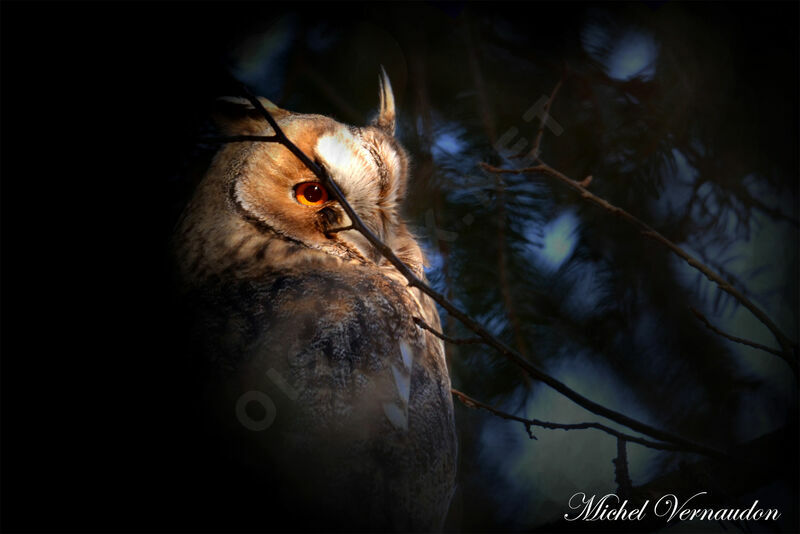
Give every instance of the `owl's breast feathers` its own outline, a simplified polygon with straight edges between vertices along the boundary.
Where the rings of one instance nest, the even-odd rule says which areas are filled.
[[[192,307],[199,315],[198,331],[204,352],[213,362],[212,401],[249,464],[281,482],[320,511],[320,517],[333,518],[342,526],[406,530],[428,530],[440,528],[454,490],[456,445],[449,377],[441,341],[414,324],[415,315],[438,327],[439,320],[432,302],[382,273],[376,266],[343,264],[338,268],[282,271],[253,280],[228,281],[197,294]],[[266,396],[273,405],[259,408],[273,413],[251,414],[240,405],[257,391]],[[252,420],[275,417],[266,429],[252,430]]]

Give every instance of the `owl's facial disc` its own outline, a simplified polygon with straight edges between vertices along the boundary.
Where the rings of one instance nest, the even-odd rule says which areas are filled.
[[[238,175],[232,194],[233,201],[252,223],[283,238],[340,257],[359,257],[378,262],[381,256],[358,231],[341,229],[351,225],[350,219],[313,173],[285,147],[273,144],[255,147]],[[391,136],[377,126],[358,128],[342,125],[327,117],[295,114],[281,119],[279,123],[287,136],[305,153],[315,161],[339,187],[364,224],[385,242],[400,222],[397,207],[404,192],[407,168],[405,153]]]

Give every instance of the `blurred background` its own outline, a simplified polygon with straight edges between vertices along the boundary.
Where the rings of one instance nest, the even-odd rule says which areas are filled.
[[[683,261],[621,220],[545,176],[488,174],[477,164],[520,167],[539,132],[542,105],[560,82],[539,147],[542,160],[576,180],[592,175],[591,191],[638,217],[719,273],[763,310],[794,341],[798,332],[798,5],[647,2],[620,4],[487,4],[426,2],[413,4],[52,4],[39,15],[16,4],[3,6],[4,48],[5,67],[4,112],[29,127],[10,131],[40,135],[61,124],[75,134],[60,161],[61,171],[103,180],[87,197],[93,206],[63,219],[85,223],[71,235],[93,252],[109,244],[102,263],[67,271],[71,303],[95,295],[105,303],[80,322],[96,334],[78,340],[92,375],[67,370],[90,389],[50,383],[65,399],[73,420],[54,419],[46,435],[72,434],[71,443],[54,448],[29,416],[5,417],[18,441],[4,448],[4,464],[33,445],[39,460],[11,474],[19,507],[40,494],[29,473],[52,473],[60,493],[99,504],[92,513],[62,502],[54,519],[32,524],[44,527],[216,530],[240,528],[236,523],[207,523],[193,507],[180,476],[200,466],[178,414],[191,408],[179,388],[181,367],[171,359],[181,342],[170,338],[166,250],[171,229],[214,152],[196,140],[207,131],[205,112],[212,98],[231,93],[230,75],[281,106],[296,112],[325,114],[355,125],[366,124],[377,109],[380,65],[391,78],[399,113],[398,137],[411,154],[413,167],[405,213],[428,255],[430,283],[529,361],[596,402],[654,426],[728,452],[754,446],[762,477],[745,476],[734,486],[701,456],[656,451],[628,444],[629,470],[634,486],[685,494],[709,490],[732,507],[748,507],[754,499],[784,514],[777,524],[679,524],[668,531],[792,532],[798,528],[797,384],[787,364],[771,354],[728,341],[709,330],[688,310],[694,306],[722,331],[780,349],[772,334],[750,312]],[[615,492],[615,438],[593,430],[568,431],[535,429],[532,441],[523,426],[456,404],[460,451],[459,486],[448,523],[450,531],[582,531],[614,527],[560,522],[572,494]],[[598,421],[623,430],[575,405],[481,345],[447,346],[454,388],[518,416],[562,423]],[[33,128],[15,103],[44,101],[56,111]],[[4,209],[4,247],[35,248],[22,238],[9,237],[9,209]],[[456,338],[471,333],[443,313],[444,332]],[[54,179],[48,201],[77,191]],[[4,293],[24,265],[4,266]],[[21,194],[3,178],[4,205]],[[115,235],[111,225],[131,232],[122,250]],[[114,405],[97,407],[99,393],[115,395]],[[92,451],[82,444],[101,436],[106,445]],[[102,288],[118,287],[130,300],[110,296]],[[22,507],[11,524],[25,531]],[[126,428],[97,423],[125,417]],[[110,344],[126,358],[105,359]],[[119,389],[149,391],[118,399]],[[75,496],[76,477],[91,487]],[[126,464],[112,475],[97,466]],[[113,210],[116,225],[96,221]],[[117,488],[116,497],[103,496],[102,488]],[[29,360],[15,371],[35,372]],[[25,163],[11,150],[17,170]],[[81,469],[65,457],[83,459]]]

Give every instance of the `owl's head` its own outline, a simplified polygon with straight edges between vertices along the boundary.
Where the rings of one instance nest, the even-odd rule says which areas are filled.
[[[300,258],[303,252],[323,254],[335,258],[380,264],[383,260],[362,235],[354,230],[340,230],[352,224],[348,217],[310,169],[281,144],[249,142],[228,143],[221,148],[187,208],[178,232],[180,260],[193,266],[194,274],[254,269],[252,264],[269,264],[280,256],[283,263]],[[421,267],[422,256],[400,217],[399,207],[405,193],[408,171],[408,156],[395,138],[395,100],[388,77],[382,73],[379,86],[379,108],[376,118],[369,125],[358,127],[347,125],[322,115],[296,113],[279,108],[266,99],[260,98],[287,137],[334,180],[363,222],[416,270]],[[215,120],[225,135],[270,135],[274,133],[264,118],[245,98],[223,98],[218,103]]]

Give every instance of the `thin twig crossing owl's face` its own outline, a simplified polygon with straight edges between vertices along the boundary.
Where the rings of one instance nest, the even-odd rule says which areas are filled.
[[[371,246],[354,230],[341,230],[352,223],[338,204],[328,194],[311,171],[284,147],[276,145],[256,145],[253,149],[244,167],[231,186],[231,200],[242,215],[269,227],[283,237],[338,256],[360,255],[373,261],[379,260]],[[339,186],[352,206],[367,225],[383,240],[391,241],[399,224],[398,209],[405,187],[407,167],[405,154],[395,140],[378,127],[372,126],[361,128],[349,127],[323,116],[291,114],[279,119],[279,124],[289,138],[321,167]]]
[[[287,251],[287,247],[308,251],[310,259],[319,259],[319,255],[376,264],[386,262],[358,231],[346,229],[352,223],[339,204],[333,200],[315,175],[293,154],[278,142],[230,142],[221,149],[187,209],[179,234],[187,270],[206,276],[218,272],[252,271],[254,261],[266,265],[279,256],[282,268],[286,266],[286,257],[292,255],[295,262],[302,255]],[[399,216],[399,206],[405,193],[408,169],[408,156],[394,137],[395,112],[393,95],[388,78],[381,77],[379,114],[371,124],[363,127],[348,126],[326,116],[295,113],[281,109],[265,99],[260,99],[288,138],[332,178],[365,224],[413,268],[421,270],[422,258],[420,250]],[[216,120],[226,135],[271,135],[275,133],[246,99],[227,98],[220,100]],[[285,245],[276,245],[271,255],[266,249],[277,240]]]

